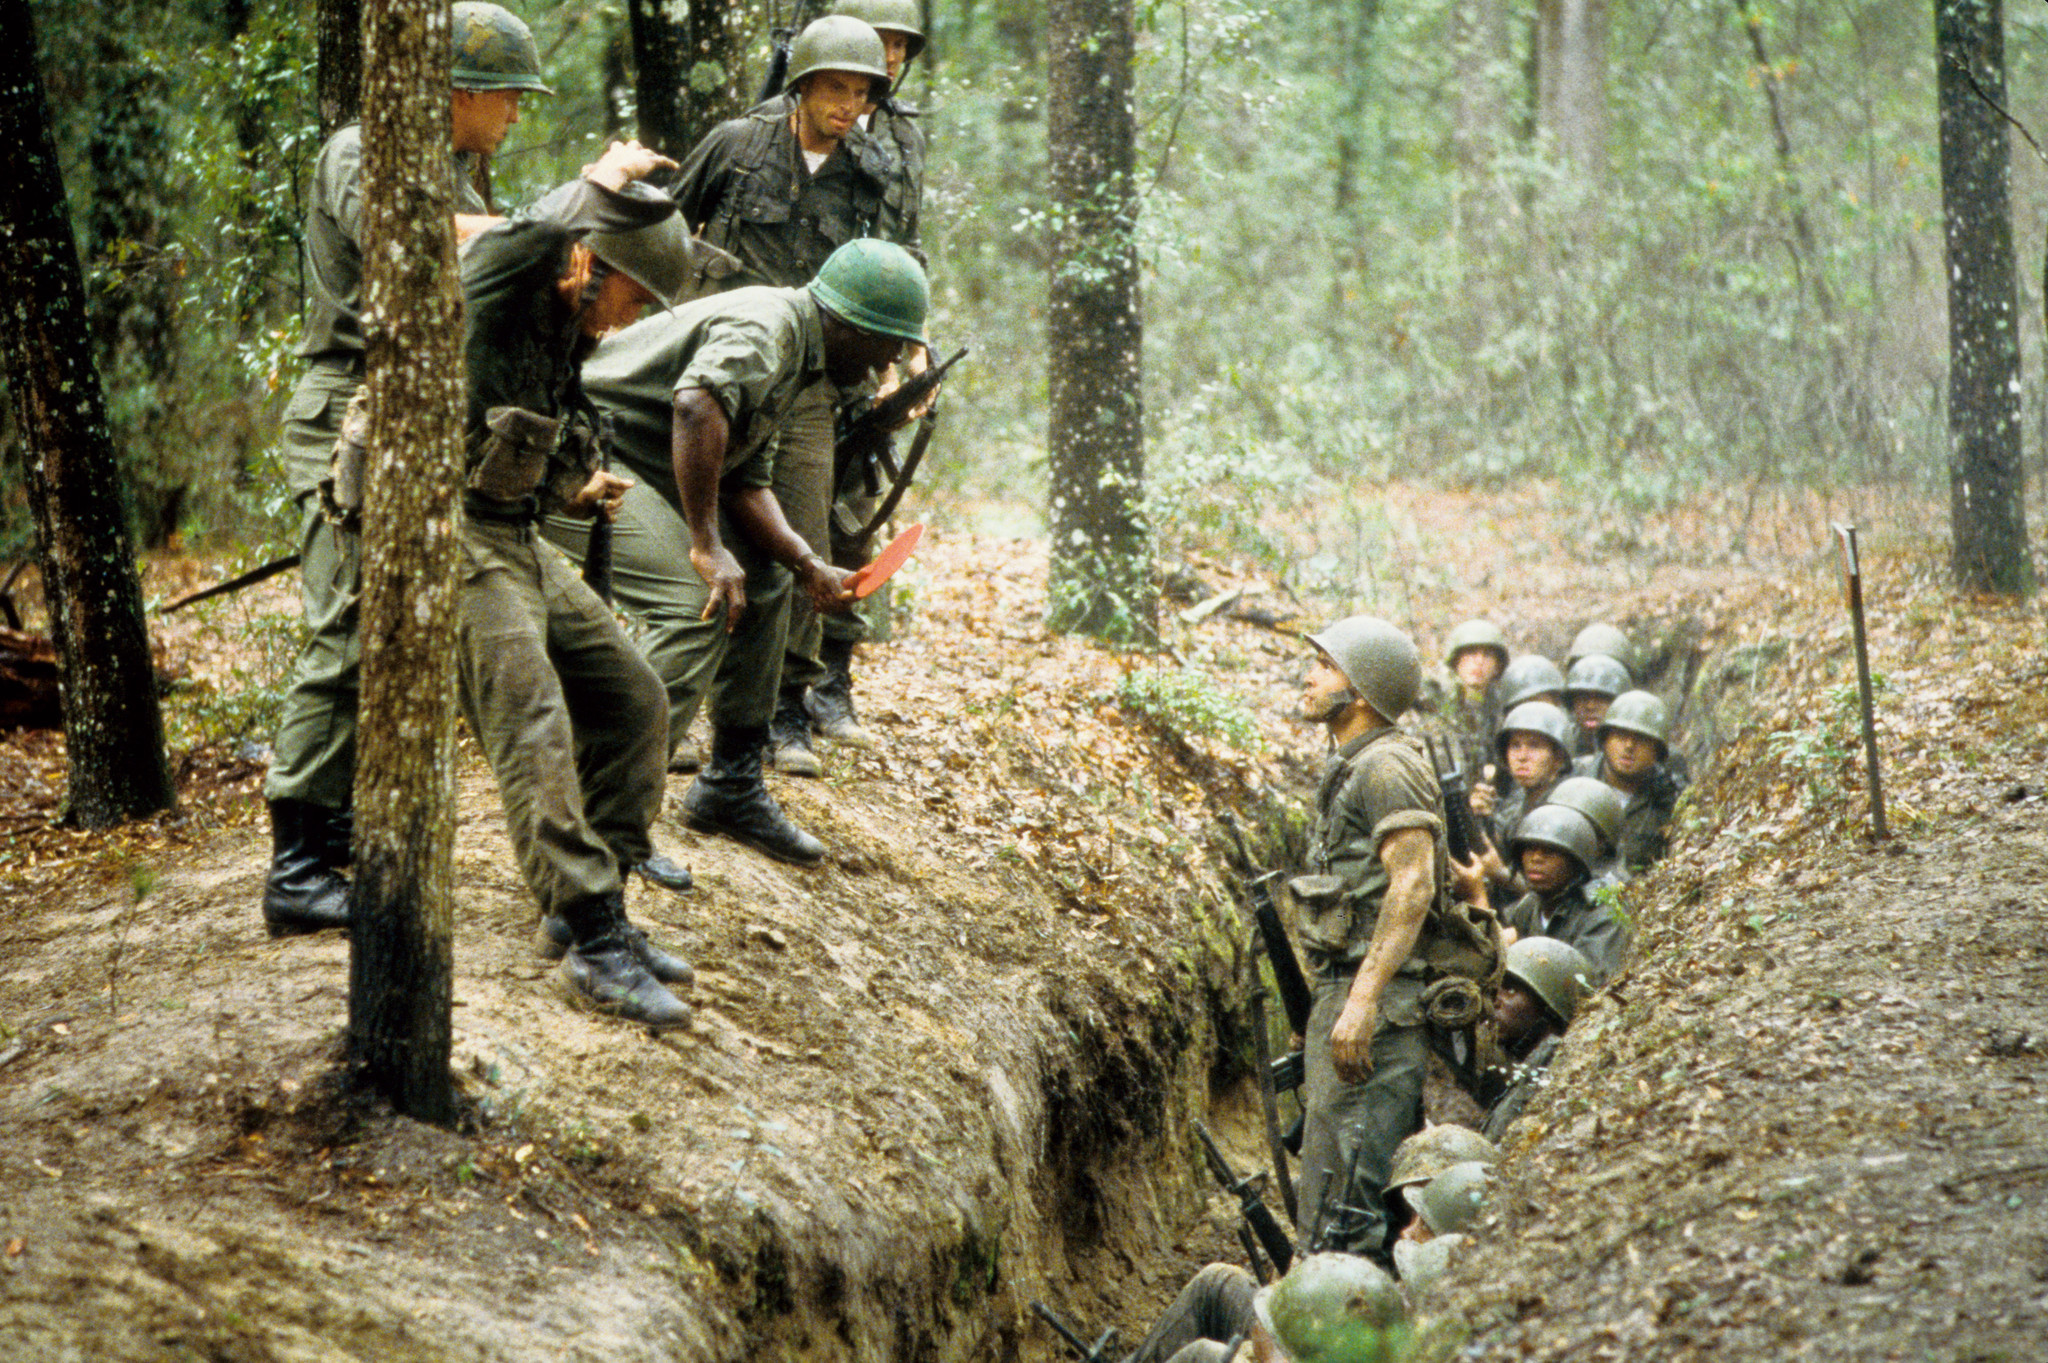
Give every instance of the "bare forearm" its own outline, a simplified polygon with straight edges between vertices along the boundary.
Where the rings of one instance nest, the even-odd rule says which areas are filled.
[[[1351,987],[1350,998],[1354,1003],[1376,1006],[1385,989],[1415,949],[1434,897],[1434,848],[1428,834],[1411,829],[1392,835],[1381,852],[1389,874],[1389,886],[1383,897],[1374,933]]]
[[[779,503],[768,488],[750,488],[729,495],[726,499],[726,508],[739,532],[775,562],[794,569],[805,558],[814,555],[812,547],[790,527]]]
[[[672,415],[672,463],[684,519],[695,547],[711,552],[723,546],[718,528],[719,487],[730,431],[722,407],[703,390],[688,389],[676,394]]]

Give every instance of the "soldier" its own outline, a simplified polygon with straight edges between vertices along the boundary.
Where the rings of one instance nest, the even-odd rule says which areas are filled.
[[[1446,637],[1444,665],[1448,678],[1435,707],[1461,768],[1476,775],[1482,763],[1487,762],[1501,715],[1497,683],[1509,660],[1508,647],[1500,630],[1489,621],[1476,619],[1462,622]]]
[[[1517,940],[1508,947],[1503,983],[1495,999],[1493,1041],[1498,1050],[1493,1063],[1480,1070],[1473,1097],[1488,1109],[1484,1135],[1497,1143],[1522,1112],[1538,1087],[1583,999],[1592,989],[1593,965],[1583,953],[1567,943],[1546,937],[1530,937]]]
[[[1565,676],[1549,659],[1539,655],[1529,654],[1513,658],[1503,670],[1496,687],[1503,713],[1511,712],[1522,704],[1537,701],[1562,706]]]
[[[1411,1206],[1405,1190],[1421,1187],[1451,1165],[1475,1160],[1490,1165],[1499,1161],[1498,1148],[1478,1131],[1452,1123],[1430,1125],[1410,1137],[1394,1152],[1385,1186],[1385,1193],[1390,1205],[1405,1215]]]
[[[1597,989],[1618,969],[1632,936],[1631,928],[1591,887],[1589,872],[1597,857],[1597,840],[1588,820],[1571,810],[1553,805],[1532,809],[1509,845],[1530,891],[1499,915],[1504,937],[1512,932],[1514,940],[1547,936],[1575,947],[1590,961],[1589,985]]]
[[[1615,697],[1631,688],[1633,683],[1627,668],[1607,655],[1589,654],[1574,661],[1565,675],[1564,707],[1577,727],[1571,755],[1577,758],[1597,750],[1600,721]]]
[[[360,542],[356,532],[339,528],[325,516],[317,488],[328,470],[347,407],[363,378],[364,346],[359,320],[361,131],[354,122],[334,132],[318,155],[305,231],[305,266],[311,294],[297,354],[310,362],[285,411],[284,459],[288,484],[301,516],[301,586],[309,634],[282,707],[265,789],[273,836],[273,856],[263,898],[263,916],[274,936],[348,925],[348,883],[339,870],[349,862],[360,651],[356,622],[360,585]],[[487,223],[488,208],[473,186],[475,159],[495,151],[516,120],[521,92],[547,93],[531,32],[499,5],[463,0],[453,6],[452,147],[458,234],[469,235]]]
[[[1634,685],[1634,673],[1638,663],[1633,645],[1626,635],[1615,626],[1602,622],[1586,625],[1576,635],[1567,656],[1565,664],[1567,670],[1582,658],[1595,655],[1606,656],[1620,663],[1630,674],[1629,686]]]
[[[818,610],[843,609],[850,600],[844,571],[830,566],[794,528],[769,486],[787,424],[821,401],[828,411],[836,388],[857,386],[921,340],[929,293],[922,270],[901,247],[863,239],[838,250],[805,289],[747,288],[706,298],[627,328],[602,344],[584,367],[583,385],[611,421],[619,458],[641,480],[625,493],[614,533],[613,584],[619,600],[637,620],[639,646],[666,688],[670,735],[684,734],[713,680],[711,761],[683,796],[690,826],[732,837],[781,860],[812,865],[824,857],[824,845],[789,821],[764,787],[762,764],[794,588]],[[556,517],[548,535],[579,560],[585,552],[581,528]]]
[[[857,238],[882,235],[890,220],[886,199],[899,176],[892,154],[858,126],[860,117],[887,97],[890,75],[884,41],[872,27],[854,18],[833,14],[808,25],[793,43],[785,95],[713,130],[687,159],[674,192],[690,225],[740,261],[729,285],[803,286],[813,279],[832,252]],[[791,527],[805,543],[829,552],[834,480],[834,418],[839,394],[819,388],[786,416],[769,460],[774,492]],[[805,701],[807,689],[824,679],[821,618],[804,599],[793,606],[769,743],[775,768],[800,776],[819,774]]]
[[[890,89],[860,122],[870,138],[891,155],[893,164],[873,234],[903,246],[924,261],[920,245],[921,196],[927,149],[917,110],[900,98],[905,69],[925,48],[919,0],[841,0],[830,12],[870,24],[883,41]],[[871,747],[872,739],[860,722],[853,698],[852,666],[856,647],[868,637],[867,621],[859,611],[832,613],[821,618],[818,663],[823,673],[804,694],[804,706],[815,732],[835,742]],[[831,562],[840,567],[859,568],[864,554],[856,536],[876,509],[877,500],[858,491],[840,496],[833,509],[831,523]],[[920,349],[906,359],[908,372],[922,370],[928,358]],[[795,663],[799,676],[808,673],[807,660]],[[794,753],[793,762],[802,767],[801,753]]]
[[[1382,1254],[1387,1218],[1379,1195],[1394,1148],[1421,1124],[1423,1083],[1431,1029],[1424,1000],[1436,974],[1426,962],[1441,942],[1438,899],[1446,855],[1436,772],[1418,744],[1395,726],[1416,700],[1422,674],[1414,644],[1394,626],[1370,616],[1353,616],[1309,638],[1318,652],[1304,690],[1303,717],[1326,725],[1337,748],[1327,763],[1309,833],[1306,874],[1289,883],[1299,908],[1314,1001],[1305,1036],[1303,1176],[1300,1187],[1304,1241],[1361,1253]]]
[[[1650,692],[1629,691],[1614,699],[1599,729],[1600,753],[1580,759],[1573,769],[1579,774],[1597,777],[1626,797],[1627,805],[1616,842],[1619,861],[1631,875],[1660,860],[1668,844],[1665,830],[1685,783],[1668,764],[1668,713],[1662,701]]]
[[[1490,785],[1476,783],[1471,800],[1475,812],[1490,817],[1488,832],[1490,844],[1480,859],[1490,879],[1500,886],[1511,882],[1515,873],[1498,849],[1508,847],[1526,812],[1541,803],[1553,786],[1572,771],[1570,749],[1573,732],[1570,720],[1560,708],[1539,700],[1519,704],[1504,720],[1496,740],[1495,753],[1514,785],[1505,798],[1495,802]]]
[[[1409,1315],[1398,1288],[1381,1267],[1367,1259],[1344,1253],[1316,1253],[1298,1260],[1280,1282],[1259,1290],[1252,1303],[1258,1329],[1253,1338],[1256,1359],[1278,1358],[1289,1363],[1373,1363],[1405,1357],[1409,1336]],[[1283,1352],[1272,1354],[1268,1346],[1275,1346]]]
[[[563,957],[555,979],[568,999],[661,1030],[685,1025],[691,1013],[664,985],[691,982],[689,965],[652,945],[625,918],[622,871],[650,857],[648,831],[663,799],[667,746],[663,688],[602,601],[535,531],[543,509],[587,516],[612,513],[629,484],[597,466],[595,424],[577,382],[581,358],[600,336],[688,284],[683,271],[655,272],[645,266],[685,251],[672,199],[638,181],[671,161],[633,143],[614,144],[577,179],[548,194],[534,209],[484,231],[465,250],[463,262],[468,398],[463,536],[464,574],[458,598],[459,692],[466,720],[498,779],[511,842],[543,915],[543,950]],[[671,239],[671,252],[635,250],[650,234]]]
[[[1454,1164],[1423,1184],[1403,1190],[1416,1214],[1395,1247],[1395,1259],[1401,1283],[1411,1307],[1419,1305],[1448,1268],[1451,1256],[1467,1237],[1464,1232],[1479,1220],[1493,1181],[1491,1162],[1468,1161]]]

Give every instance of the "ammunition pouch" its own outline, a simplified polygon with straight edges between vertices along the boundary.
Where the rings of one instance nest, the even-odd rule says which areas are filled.
[[[492,500],[516,503],[537,492],[560,437],[563,422],[525,409],[507,406],[490,408],[485,417],[489,432],[467,481],[468,488]]]
[[[369,413],[367,388],[358,388],[349,401],[342,420],[340,432],[330,457],[328,471],[318,485],[324,517],[335,527],[350,533],[360,533]]]
[[[1349,950],[1352,924],[1352,909],[1342,878],[1330,875],[1297,875],[1279,883],[1280,896],[1291,903],[1305,943],[1327,953],[1341,957]]]

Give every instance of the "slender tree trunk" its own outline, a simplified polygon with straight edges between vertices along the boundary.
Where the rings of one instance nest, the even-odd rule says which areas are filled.
[[[1455,125],[1452,138],[1460,167],[1468,176],[1482,174],[1489,165],[1508,124],[1508,73],[1512,55],[1509,6],[1499,0],[1457,0],[1450,13],[1454,68]]]
[[[362,665],[355,803],[354,890],[350,994],[350,1054],[370,1084],[411,1116],[442,1123],[453,1115],[451,1047],[454,642],[463,381],[461,311],[453,244],[454,195],[448,153],[449,8],[444,0],[364,0],[363,281],[369,426],[363,534]]]
[[[1144,644],[1156,639],[1156,595],[1151,580],[1151,532],[1143,510],[1142,323],[1136,223],[1133,0],[1052,0],[1048,6],[1050,194],[1055,222],[1049,290],[1050,498],[1053,553],[1050,627]]]
[[[317,100],[319,115],[320,138],[323,143],[337,129],[357,119],[361,102],[363,61],[361,0],[317,0]]]
[[[1607,0],[1538,0],[1536,33],[1537,119],[1540,132],[1548,136],[1553,151],[1586,176],[1597,177],[1605,172],[1608,126],[1606,95],[1608,17]]]
[[[26,0],[0,0],[0,30],[17,35],[0,46],[0,297],[0,346],[22,447],[52,637],[62,659],[62,688],[69,769],[69,819],[87,828],[101,828],[173,805],[143,606],[120,490],[121,481],[89,338],[83,286],[36,57],[31,8]]]
[[[695,144],[681,139],[681,75],[678,63],[678,27],[668,16],[666,0],[628,0],[628,17],[631,40],[638,139],[644,144],[680,160]]]
[[[2021,378],[2015,263],[2009,195],[2009,143],[2000,109],[2006,100],[2001,0],[1935,0],[1940,141],[1947,264],[1950,350],[1949,413],[1953,577],[1963,590],[2024,595],[2033,585],[2026,535],[2021,434]]]

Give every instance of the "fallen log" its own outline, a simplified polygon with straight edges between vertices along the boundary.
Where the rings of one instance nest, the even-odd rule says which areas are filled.
[[[0,728],[59,729],[63,724],[56,649],[48,638],[0,626]]]

